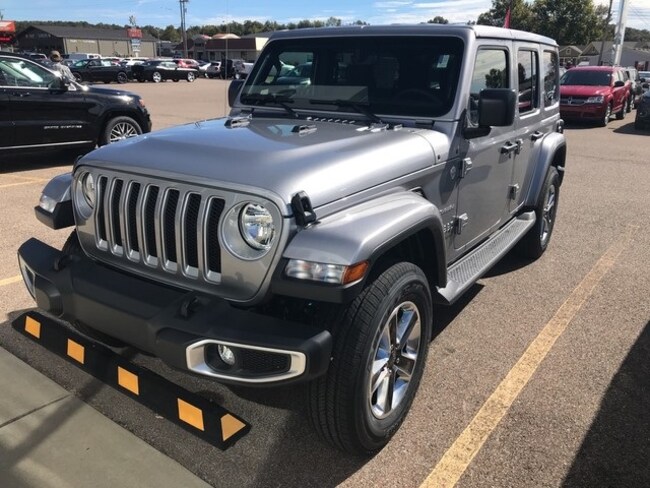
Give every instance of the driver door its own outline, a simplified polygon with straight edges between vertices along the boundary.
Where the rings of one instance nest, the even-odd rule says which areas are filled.
[[[14,145],[25,147],[54,146],[92,143],[89,108],[82,91],[77,89],[77,85],[71,83],[65,90],[59,87],[54,73],[33,62],[19,58],[0,58],[0,68],[5,76],[7,84],[6,90],[8,106],[15,126]]]

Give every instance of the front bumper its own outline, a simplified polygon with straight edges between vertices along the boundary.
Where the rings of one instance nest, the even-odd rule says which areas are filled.
[[[586,104],[582,105],[561,105],[560,110],[562,119],[572,120],[585,119],[600,119],[605,116],[607,105],[599,104]]]
[[[328,331],[235,308],[223,299],[165,286],[105,267],[85,257],[71,257],[35,239],[30,239],[21,246],[18,252],[19,262],[25,282],[40,308],[67,321],[79,323],[159,357],[170,366],[217,379],[225,383],[248,385],[281,384],[308,380],[323,374],[328,368],[333,339]],[[235,363],[229,366],[218,356],[219,346],[228,348],[235,353]]]

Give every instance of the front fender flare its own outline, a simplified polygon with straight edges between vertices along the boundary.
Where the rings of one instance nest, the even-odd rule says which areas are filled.
[[[50,212],[44,209],[40,204],[34,208],[37,219],[49,227],[55,230],[72,226],[75,224],[72,206],[71,192],[72,180],[72,173],[66,173],[55,177],[47,183],[42,192],[41,202],[45,196],[52,207],[52,211]]]
[[[439,210],[432,204],[417,193],[404,191],[396,194],[389,194],[331,215],[314,225],[301,230],[295,235],[283,253],[283,263],[290,259],[294,259],[331,264],[351,265],[368,260],[372,267],[383,254],[407,238],[421,231],[430,232],[435,248],[430,250],[436,262],[437,276],[430,277],[431,281],[440,286],[446,286],[446,259],[442,219]],[[338,294],[321,293],[318,297],[309,298],[339,301],[333,297]],[[286,293],[298,287],[281,287],[277,291]],[[276,274],[275,284],[289,281]],[[308,283],[291,280],[306,290]],[[321,292],[326,292],[326,287],[318,286]],[[360,290],[362,286],[355,286],[355,290]],[[346,300],[351,297],[347,293]]]

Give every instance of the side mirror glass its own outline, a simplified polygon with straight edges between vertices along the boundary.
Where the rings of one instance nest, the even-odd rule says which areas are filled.
[[[235,79],[230,83],[228,91],[228,97],[229,105],[232,107],[234,104],[241,89],[243,85],[245,80],[239,79]]]

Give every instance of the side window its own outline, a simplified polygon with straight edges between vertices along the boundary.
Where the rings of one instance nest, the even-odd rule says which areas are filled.
[[[469,120],[470,125],[476,126],[478,123],[478,105],[480,92],[484,89],[501,88],[509,88],[508,53],[505,49],[481,49],[477,53],[471,84],[469,104],[468,108]]]
[[[536,51],[526,50],[520,50],[517,55],[518,71],[518,106],[520,114],[532,111],[538,108],[538,92],[539,80],[538,55]]]
[[[46,88],[54,81],[55,75],[36,64],[21,60],[15,59],[0,59],[0,71],[3,85],[25,87]]]
[[[560,95],[559,80],[558,57],[555,52],[545,51],[543,55],[544,73],[544,87],[543,98],[544,106],[547,107],[551,106],[558,102]]]

